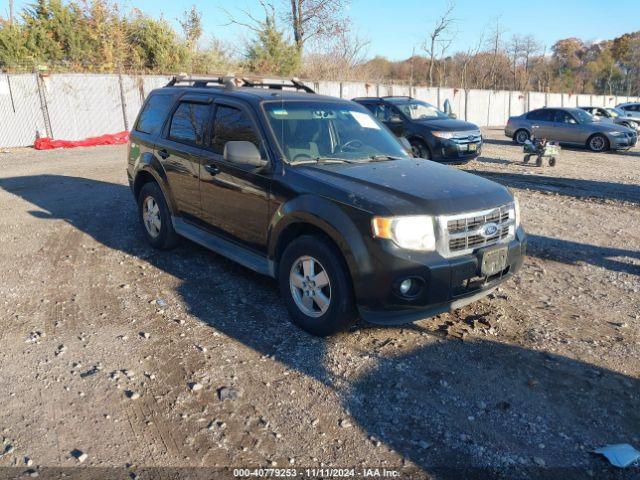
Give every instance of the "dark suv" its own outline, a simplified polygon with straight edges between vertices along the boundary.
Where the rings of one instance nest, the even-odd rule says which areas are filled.
[[[412,158],[394,136],[363,107],[351,101],[317,95],[298,82],[269,84],[235,80],[178,78],[149,94],[131,134],[127,171],[147,239],[156,248],[170,248],[183,236],[230,258],[255,271],[276,278],[294,323],[315,335],[327,335],[350,326],[359,313],[365,320],[382,324],[405,323],[459,307],[485,296],[519,268],[525,251],[525,234],[519,223],[518,203],[506,188],[491,181],[432,162]]]
[[[407,139],[416,157],[447,163],[465,163],[475,158],[481,153],[482,143],[482,137],[479,127],[471,123],[454,119],[455,115],[448,115],[428,103],[408,97],[361,97],[352,100],[368,108],[378,120],[386,125],[396,136]]]

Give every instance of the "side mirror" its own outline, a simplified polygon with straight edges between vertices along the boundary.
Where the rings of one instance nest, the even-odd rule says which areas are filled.
[[[457,115],[455,113],[451,112],[448,114],[449,118],[453,119],[457,119]]]
[[[266,160],[262,159],[259,150],[253,143],[246,141],[230,141],[225,144],[224,148],[223,157],[225,161],[241,166],[257,168],[258,167],[263,167],[267,164]]]

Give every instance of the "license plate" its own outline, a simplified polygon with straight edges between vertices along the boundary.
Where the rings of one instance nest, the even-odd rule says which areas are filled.
[[[507,262],[507,255],[508,251],[507,247],[501,247],[483,251],[481,254],[481,266],[480,270],[481,276],[491,276],[500,272],[506,268]]]
[[[470,143],[472,144],[468,144],[467,149],[469,152],[473,152],[477,151],[478,145],[477,143]]]

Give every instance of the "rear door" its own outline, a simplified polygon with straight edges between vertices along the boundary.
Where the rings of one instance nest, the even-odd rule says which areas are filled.
[[[205,95],[189,94],[180,98],[174,107],[172,114],[165,126],[162,134],[156,145],[156,154],[164,166],[168,181],[180,214],[187,219],[202,219],[201,209],[199,184],[200,166],[206,153],[204,149],[208,138],[211,124],[212,106],[212,97]]]
[[[216,99],[212,133],[210,147],[200,172],[200,186],[204,219],[211,228],[261,253],[265,253],[268,225],[269,192],[271,176],[271,162],[264,168],[245,168],[225,161],[223,157],[225,143],[232,141],[248,141],[254,143],[261,153],[264,159],[268,159],[266,143],[253,113],[249,106],[231,99]]]
[[[540,109],[530,112],[527,117],[531,130],[532,137],[540,138],[550,138],[553,131],[553,111],[550,109]]]

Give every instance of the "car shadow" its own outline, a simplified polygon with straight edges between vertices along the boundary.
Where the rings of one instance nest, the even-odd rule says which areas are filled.
[[[484,137],[482,141],[486,144],[497,145],[506,145],[517,146],[517,145],[513,140],[509,139],[498,139],[488,138]]]
[[[584,478],[587,469],[598,478],[632,478],[637,471],[615,471],[588,450],[607,443],[640,442],[640,383],[637,379],[576,360],[480,338],[465,342],[442,335],[431,319],[408,327],[425,335],[419,346],[408,351],[394,344],[396,328],[388,328],[390,343],[360,342],[370,359],[354,378],[336,380],[327,362],[332,346],[357,342],[345,334],[326,339],[313,338],[289,324],[274,282],[187,241],[171,252],[154,251],[146,244],[129,189],[125,185],[61,175],[42,175],[0,179],[0,187],[35,206],[31,214],[41,219],[62,220],[107,247],[137,257],[181,281],[177,289],[191,315],[225,335],[333,389],[359,429],[374,442],[379,441],[419,468],[418,479],[432,474],[440,478]],[[366,460],[377,467],[378,459],[371,458]],[[463,310],[456,315],[464,319],[468,314]]]
[[[599,198],[623,201],[633,203],[640,204],[640,188],[636,185],[592,180],[588,180],[542,175],[529,175],[518,173],[494,172],[468,169],[467,172],[488,178],[509,187],[528,189],[546,192],[554,192],[579,198]]]
[[[640,276],[640,251],[629,250],[617,248],[603,247],[543,236],[528,234],[528,243],[527,254],[543,259],[547,259],[572,265],[583,263],[605,268],[611,271],[622,272]],[[630,261],[621,261],[625,259]]]
[[[486,157],[481,155],[473,160],[476,162],[494,164],[507,165],[511,164],[518,163],[518,162],[509,161],[509,160],[490,157]]]

